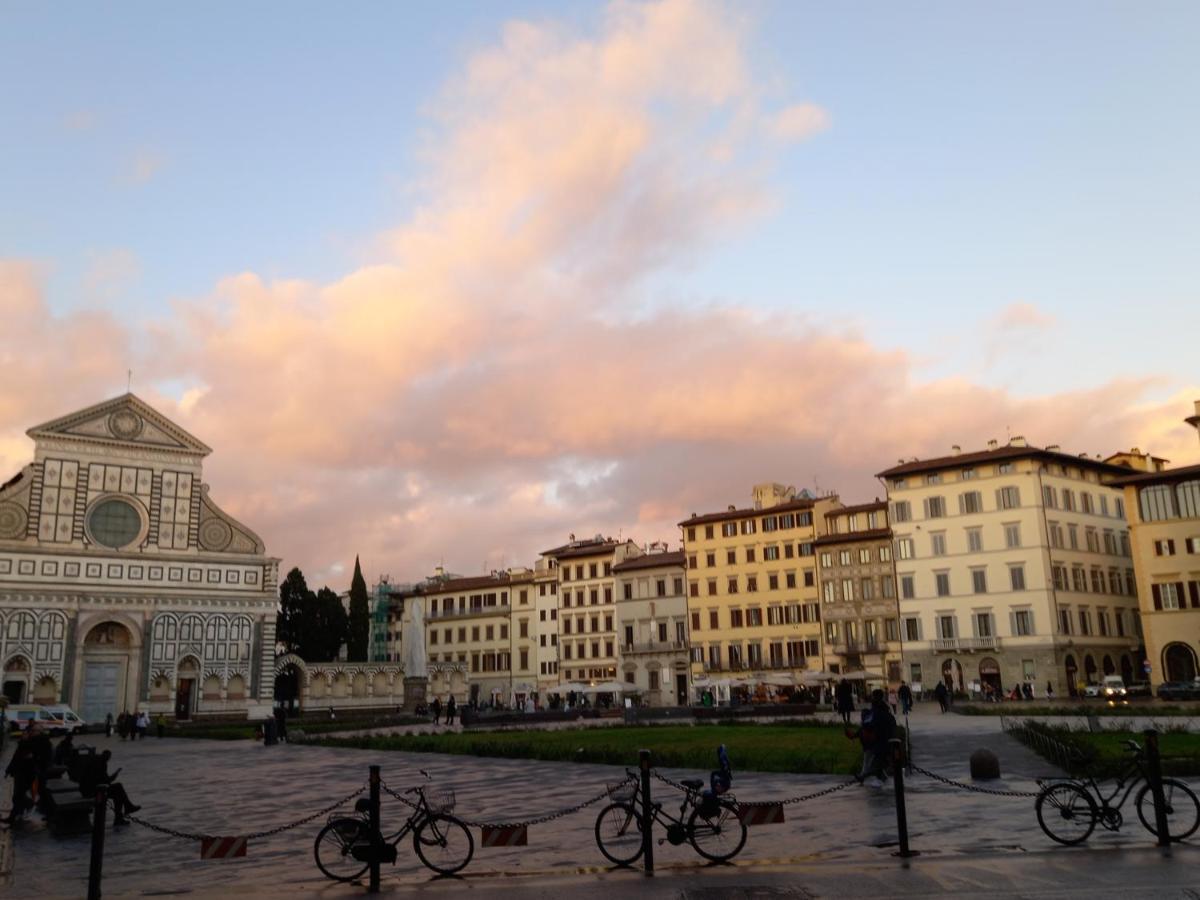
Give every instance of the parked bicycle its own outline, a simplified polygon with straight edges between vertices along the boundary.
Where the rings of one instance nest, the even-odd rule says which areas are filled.
[[[734,857],[745,846],[747,827],[739,817],[736,801],[730,793],[717,794],[722,783],[727,791],[731,775],[723,746],[718,753],[723,769],[714,773],[712,790],[702,793],[704,782],[699,779],[685,779],[680,782],[685,792],[677,817],[666,811],[661,803],[651,803],[651,821],[666,826],[666,837],[658,841],[678,845],[689,842],[702,857],[715,862],[724,862]],[[595,824],[595,833],[598,846],[603,855],[618,866],[631,866],[643,854],[642,823],[644,806],[636,786],[637,773],[626,770],[630,780],[609,787],[614,803],[601,810]]]
[[[463,869],[473,857],[474,841],[469,829],[463,822],[450,814],[455,804],[453,789],[418,786],[404,792],[416,797],[411,814],[399,830],[388,836],[372,831],[369,820],[370,801],[364,798],[357,801],[354,816],[333,816],[319,833],[314,844],[314,854],[318,868],[331,880],[347,882],[361,878],[369,867],[373,848],[378,848],[383,862],[396,863],[398,843],[412,832],[414,851],[424,865],[441,875],[451,875]],[[432,780],[426,771],[420,770],[427,780]]]
[[[1123,821],[1121,809],[1135,788],[1141,784],[1135,800],[1137,814],[1144,827],[1154,835],[1158,836],[1154,796],[1146,770],[1143,750],[1137,742],[1130,740],[1124,743],[1131,758],[1128,765],[1117,777],[1113,791],[1106,797],[1093,776],[1071,779],[1055,779],[1043,787],[1034,805],[1041,829],[1053,840],[1066,845],[1074,845],[1086,840],[1098,823],[1110,831],[1118,831]],[[1192,835],[1200,824],[1200,801],[1187,785],[1175,779],[1165,777],[1162,782],[1170,838],[1176,842]]]

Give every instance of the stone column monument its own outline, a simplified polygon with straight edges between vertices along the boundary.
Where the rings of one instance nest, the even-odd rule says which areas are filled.
[[[407,600],[409,614],[404,629],[402,644],[404,655],[404,706],[407,711],[413,711],[417,704],[426,701],[428,678],[427,656],[425,647],[424,618],[422,600],[416,597],[412,597]]]

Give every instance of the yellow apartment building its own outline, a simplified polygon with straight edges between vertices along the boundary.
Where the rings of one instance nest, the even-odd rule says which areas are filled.
[[[1132,534],[1132,545],[1149,670],[1145,675],[1155,688],[1165,681],[1192,681],[1200,672],[1196,657],[1200,646],[1200,464],[1168,469],[1164,460],[1134,450],[1129,454],[1119,454],[1109,460],[1130,465],[1138,472],[1114,479],[1112,483],[1125,492],[1125,507]],[[1195,415],[1186,420],[1193,426],[1200,424],[1200,401],[1195,402]]]
[[[632,541],[619,541],[597,535],[593,539],[576,540],[573,535],[567,544],[545,551],[541,555],[546,564],[557,568],[559,591],[558,637],[559,649],[559,674],[561,682],[580,681],[596,682],[616,679],[618,662],[613,566],[642,552]]]
[[[1105,482],[1129,470],[1090,456],[1064,453],[1057,446],[1031,447],[1019,436],[1003,446],[992,440],[984,450],[964,453],[956,446],[950,456],[903,462],[878,474],[887,486],[908,680],[929,692],[940,679],[956,690],[1008,690],[1028,682],[1041,698],[1048,682],[1056,696],[1076,695],[1080,684],[1097,683],[1105,674],[1120,674],[1128,681],[1136,680],[1141,641],[1137,591],[1122,492]]]
[[[557,562],[543,558],[538,560],[534,570],[534,583],[536,618],[535,628],[536,632],[536,673],[540,703],[544,705],[548,702],[546,691],[559,684],[559,638],[558,634],[559,594]]]
[[[878,676],[894,686],[907,677],[902,670],[902,647],[891,529],[888,524],[887,502],[877,500],[871,503],[836,508],[824,513],[827,533],[815,539],[824,634],[825,663],[830,672],[837,674],[862,672],[867,682]]]
[[[536,691],[537,611],[535,602],[534,573],[526,568],[480,576],[433,581],[418,589],[424,608],[427,653],[430,665],[429,697],[439,697],[444,703],[451,693],[458,703],[494,703],[505,706],[520,705]]]
[[[651,706],[685,706],[689,704],[688,607],[685,586],[686,581],[685,556],[683,551],[670,551],[664,546],[651,545],[646,553],[628,558],[614,565],[620,680],[637,687],[640,699]]]
[[[814,542],[824,530],[824,514],[840,505],[835,497],[813,498],[774,482],[754,486],[752,506],[693,516],[680,522],[686,559],[693,690],[734,677],[749,679],[788,673],[794,676],[822,668],[821,621]]]

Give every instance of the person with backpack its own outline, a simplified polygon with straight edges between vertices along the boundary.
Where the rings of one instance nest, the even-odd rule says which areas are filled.
[[[885,783],[890,750],[890,740],[895,737],[896,722],[882,690],[876,689],[872,693],[869,707],[862,712],[859,739],[863,748],[863,762],[858,778],[860,783],[873,776],[877,781],[875,786],[882,787]]]

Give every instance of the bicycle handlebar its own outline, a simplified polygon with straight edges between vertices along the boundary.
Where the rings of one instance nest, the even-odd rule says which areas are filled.
[[[1122,742],[1127,750],[1132,753],[1139,753],[1142,751],[1142,747],[1134,740],[1127,740]]]

